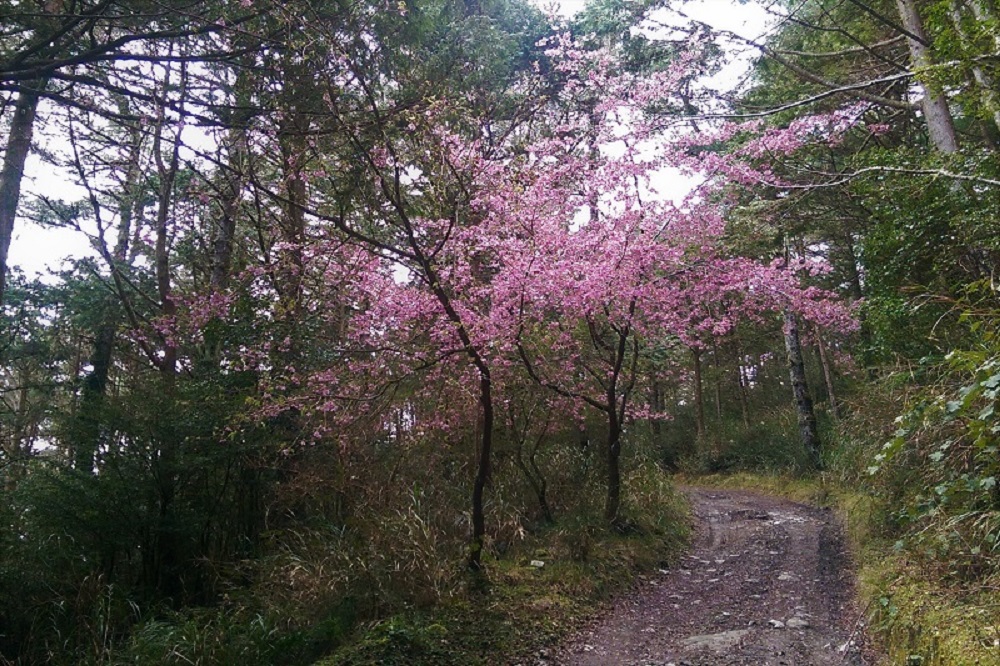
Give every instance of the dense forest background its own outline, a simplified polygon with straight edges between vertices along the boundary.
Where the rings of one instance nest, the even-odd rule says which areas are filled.
[[[1000,15],[994,0],[814,0],[772,3],[773,29],[757,42],[684,18],[681,2],[594,0],[570,21],[556,20],[521,0],[49,1],[0,1],[0,110],[5,133],[0,197],[0,662],[17,664],[384,663],[392,651],[409,663],[475,663],[441,617],[479,626],[478,644],[514,656],[520,622],[558,637],[560,616],[615,582],[615,569],[658,565],[683,544],[687,527],[669,476],[748,470],[816,476],[863,494],[871,527],[924,576],[957,591],[992,589],[1000,573],[998,265],[1000,261]],[[26,278],[8,252],[14,228],[27,222],[76,231],[94,252],[45,280]],[[577,602],[519,603],[507,590],[532,560],[551,562],[544,574]],[[24,168],[29,155],[71,178],[83,196],[26,192]],[[712,77],[737,49],[757,54],[746,80],[732,90],[714,90]],[[520,609],[516,622],[496,615],[504,602]]]

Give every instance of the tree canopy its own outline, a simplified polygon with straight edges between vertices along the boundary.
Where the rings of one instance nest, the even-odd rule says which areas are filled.
[[[895,530],[916,544],[951,515],[978,544],[996,525],[996,296],[998,183],[997,12],[991,0],[771,3],[776,27],[761,39],[724,33],[683,17],[683,2],[595,0],[571,20],[558,19],[521,0],[55,2],[0,2],[0,109],[6,133],[0,182],[0,521],[0,656],[15,663],[165,663],[170,633],[203,624],[204,636],[233,635],[202,663],[311,663],[335,649],[360,623],[457,594],[465,574],[482,583],[515,543],[557,524],[583,544],[596,525],[620,537],[648,532],[642,474],[757,468],[834,469],[898,507]],[[24,277],[7,254],[15,228],[27,223],[74,230],[95,253],[42,280]],[[756,53],[746,86],[720,95],[711,82],[734,40]],[[31,192],[22,184],[32,155],[83,193]],[[955,550],[969,569],[997,567],[994,558]]]

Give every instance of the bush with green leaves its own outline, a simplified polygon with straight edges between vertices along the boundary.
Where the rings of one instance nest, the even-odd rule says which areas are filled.
[[[1000,313],[964,299],[954,305],[961,310],[958,320],[967,324],[971,343],[967,348],[951,350],[943,359],[925,358],[898,390],[905,399],[905,409],[895,420],[895,430],[874,455],[866,469],[874,488],[893,505],[893,522],[901,537],[897,547],[904,548],[943,574],[961,581],[972,581],[1000,574],[1000,376],[1000,337],[996,326]]]

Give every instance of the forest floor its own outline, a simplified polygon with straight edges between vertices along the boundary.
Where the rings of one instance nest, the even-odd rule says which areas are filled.
[[[678,565],[645,580],[633,593],[624,596],[553,653],[539,652],[537,663],[573,666],[867,666],[875,662],[864,647],[863,630],[853,592],[851,565],[840,529],[833,512],[755,493],[727,490],[687,488],[697,528],[693,547]]]

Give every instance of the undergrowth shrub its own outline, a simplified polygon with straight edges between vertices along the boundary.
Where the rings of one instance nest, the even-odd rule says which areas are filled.
[[[242,613],[219,609],[191,609],[181,613],[173,613],[161,619],[150,620],[137,627],[122,656],[114,664],[162,665],[263,663],[278,664],[278,650],[281,645],[276,639],[280,632],[273,621],[261,615],[247,617]]]
[[[899,547],[905,547],[940,575],[970,582],[1000,572],[1000,493],[997,488],[1000,471],[998,452],[1000,421],[994,411],[1000,386],[1000,357],[953,353],[944,361],[935,381],[927,386],[896,420],[897,429],[879,448],[866,469],[876,490],[894,506],[893,522],[900,534]]]
[[[802,444],[798,430],[796,413],[790,406],[768,407],[755,412],[748,425],[740,419],[731,417],[719,422],[710,422],[703,436],[697,439],[692,451],[679,457],[677,466],[683,473],[695,475],[745,471],[771,472],[776,471],[801,471],[809,468],[809,457]]]
[[[284,465],[283,479],[262,500],[266,519],[253,549],[243,559],[205,559],[204,570],[211,572],[217,593],[198,606],[151,601],[100,575],[100,543],[95,540],[95,557],[72,557],[60,540],[79,541],[75,533],[34,526],[23,534],[50,534],[47,541],[0,535],[6,557],[0,567],[0,598],[7,607],[29,600],[34,612],[10,614],[32,622],[17,629],[17,635],[33,637],[31,654],[16,645],[3,646],[6,653],[24,655],[22,663],[63,665],[250,664],[304,666],[344,648],[360,660],[343,663],[392,663],[387,655],[400,653],[398,663],[467,664],[462,649],[512,655],[525,646],[556,639],[611,592],[627,585],[637,571],[659,566],[670,559],[687,537],[683,506],[647,440],[632,433],[623,450],[623,521],[613,530],[603,520],[604,485],[603,426],[597,420],[587,428],[573,422],[552,430],[534,451],[535,479],[546,482],[551,521],[541,513],[536,492],[515,460],[515,442],[502,430],[497,433],[495,464],[487,498],[488,535],[481,574],[473,577],[464,567],[470,534],[469,512],[475,433],[457,427],[446,437],[413,438],[390,444],[377,439],[346,452],[331,445],[296,452]],[[480,606],[485,594],[495,601],[483,626],[468,626],[469,613]],[[3,520],[41,520],[42,513],[20,512],[11,504]],[[0,621],[9,614],[0,606]],[[48,479],[35,475],[35,485]],[[518,627],[516,617],[529,618]]]
[[[644,460],[627,471],[625,481],[628,492],[626,507],[629,514],[641,529],[647,531],[666,544],[665,552],[672,552],[686,542],[689,533],[687,503],[677,492],[672,480],[659,465],[649,460]]]
[[[324,666],[349,666],[367,664],[414,664],[468,666],[517,662],[529,648],[556,642],[613,593],[627,588],[637,574],[672,562],[689,536],[686,506],[675,490],[669,477],[660,466],[638,455],[630,460],[624,486],[628,490],[623,505],[626,529],[610,526],[601,518],[601,503],[596,501],[562,513],[555,524],[539,524],[526,531],[502,553],[492,549],[483,560],[484,568],[480,575],[464,574],[458,578],[465,583],[434,605],[421,608],[400,606],[391,615],[360,625],[358,639],[318,663]]]
[[[917,363],[900,366],[862,396],[866,403],[841,425],[837,472],[845,481],[867,488],[878,500],[881,528],[895,543],[896,550],[904,554],[929,577],[964,586],[983,584],[1000,576],[1000,386],[1000,342],[996,322],[1000,320],[1000,312],[981,304],[991,299],[975,300],[979,285],[953,304],[957,320],[968,327],[962,346],[941,357],[926,357]]]

